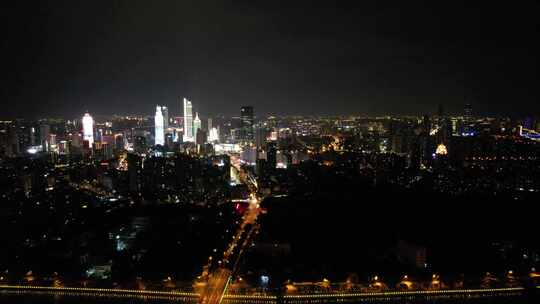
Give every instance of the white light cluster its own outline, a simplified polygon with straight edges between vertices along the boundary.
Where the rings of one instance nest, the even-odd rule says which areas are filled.
[[[94,141],[93,132],[94,121],[92,117],[89,113],[85,113],[85,114],[82,119],[83,129],[83,140],[84,140],[88,141],[89,145],[89,147],[92,147]]]
[[[164,134],[164,120],[161,106],[157,106],[156,108],[155,121],[155,145],[162,145],[162,147],[165,143]]]

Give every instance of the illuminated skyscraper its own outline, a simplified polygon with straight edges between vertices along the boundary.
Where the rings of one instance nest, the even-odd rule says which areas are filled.
[[[185,98],[183,99],[184,119],[184,130],[183,141],[186,142],[194,142],[193,121],[192,102]]]
[[[253,142],[254,136],[253,128],[254,122],[254,114],[253,107],[251,106],[245,106],[241,107],[241,113],[240,117],[241,121],[241,141],[246,142]]]
[[[165,142],[164,135],[164,118],[162,112],[162,108],[159,106],[156,107],[155,122],[155,145],[161,145],[163,146]]]
[[[255,144],[257,148],[258,152],[259,152],[263,151],[265,146],[266,146],[266,140],[269,134],[269,132],[266,128],[262,126],[258,126],[258,127],[254,129]]]
[[[94,141],[93,132],[94,121],[93,120],[89,113],[85,113],[85,114],[82,119],[83,131],[83,140],[87,141],[90,148],[92,147]]]
[[[473,134],[473,121],[472,108],[472,104],[468,102],[465,106],[464,110],[463,123],[464,124],[463,131],[463,135],[469,136]]]
[[[214,127],[210,129],[208,136],[208,142],[215,143],[219,141],[219,129]]]
[[[164,125],[164,130],[167,130],[169,127],[169,115],[168,108],[166,106],[162,106],[161,108],[164,122],[163,127]]]
[[[195,136],[196,137],[198,132],[201,128],[201,121],[198,115],[198,113],[196,113],[195,118],[193,121],[193,133]]]
[[[50,133],[50,125],[45,124],[41,124],[39,129],[40,133],[40,140],[39,144],[43,147],[43,151],[48,151],[49,149],[50,141],[49,143]]]
[[[467,103],[464,108],[464,117],[467,121],[468,118],[470,120],[472,117],[472,105],[471,103]]]

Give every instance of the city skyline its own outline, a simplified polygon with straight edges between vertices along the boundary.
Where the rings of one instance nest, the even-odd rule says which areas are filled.
[[[330,118],[349,117],[381,117],[385,116],[402,117],[421,117],[426,115],[435,117],[440,115],[439,111],[442,105],[438,104],[433,108],[429,108],[424,111],[403,113],[387,112],[370,113],[366,112],[353,112],[332,114],[326,113],[303,114],[299,113],[284,113],[276,112],[262,113],[258,112],[253,116],[258,119],[276,116],[277,117],[326,117]],[[470,117],[492,117],[521,119],[537,117],[540,115],[529,113],[516,114],[504,113],[497,114],[478,112],[473,103],[463,103],[461,110],[458,108],[453,112],[444,111],[442,116]],[[106,119],[116,117],[140,117],[153,118],[156,113],[154,104],[148,104],[147,111],[137,112],[119,112],[121,113],[97,111],[95,112],[89,111],[93,116],[102,119]],[[0,117],[0,119],[9,120],[42,120],[53,119],[78,120],[81,114],[80,111],[72,115],[51,115],[44,113],[35,117],[27,116]],[[238,109],[231,109],[230,113],[216,112],[205,112],[195,111],[192,105],[192,122],[197,114],[202,118],[226,117],[231,118],[242,119],[242,114],[238,113]],[[159,107],[166,112],[170,120],[173,117],[180,117],[184,118],[184,107],[182,101],[179,109],[175,109],[176,101],[171,108],[165,105]],[[180,97],[192,103],[191,99]],[[162,113],[165,120],[165,112]],[[239,107],[240,110],[244,105]],[[172,108],[172,112],[168,110]]]
[[[244,105],[237,109],[239,116],[200,120],[197,102],[178,98],[186,109],[183,117],[173,115],[165,129],[169,108],[157,104],[154,119],[118,116],[101,120],[86,112],[77,120],[0,121],[0,185],[4,203],[0,207],[6,219],[0,225],[5,231],[14,231],[4,240],[8,249],[1,252],[0,290],[20,290],[22,295],[46,290],[54,293],[66,291],[92,294],[104,290],[91,288],[99,283],[111,295],[153,293],[179,295],[178,290],[201,303],[220,303],[223,298],[238,295],[245,301],[263,295],[272,303],[279,303],[279,297],[359,298],[389,297],[397,302],[410,296],[466,296],[472,293],[495,299],[509,296],[526,300],[529,288],[538,289],[540,246],[526,231],[534,231],[534,214],[527,209],[540,196],[540,119],[493,118],[477,115],[469,103],[461,116],[448,116],[440,105],[436,115],[361,117],[268,117],[255,120],[256,107]],[[184,129],[195,135],[195,140],[181,140]]]
[[[540,243],[537,236],[539,218],[533,207],[540,201],[540,100],[537,38],[540,25],[540,2],[501,3],[324,1],[77,0],[7,1],[0,10],[0,24],[5,30],[0,47],[2,70],[0,93],[0,227],[0,303],[140,303],[241,304],[376,303],[540,303]]]

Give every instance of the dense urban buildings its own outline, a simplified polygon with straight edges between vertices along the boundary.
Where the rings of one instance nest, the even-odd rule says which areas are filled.
[[[443,113],[440,106],[435,113],[415,116],[262,116],[255,119],[253,107],[241,107],[239,117],[206,116],[204,126],[199,112],[191,119],[192,103],[184,98],[184,120],[175,119],[165,128],[164,106],[156,106],[154,116],[101,116],[93,119],[88,112],[79,119],[6,120],[1,122],[0,177],[3,201],[1,229],[16,232],[4,238],[5,249],[0,256],[0,269],[6,269],[8,281],[27,279],[29,271],[39,285],[51,273],[60,273],[65,284],[133,284],[142,276],[157,288],[162,277],[172,276],[187,289],[209,284],[207,291],[224,289],[226,281],[211,279],[213,273],[245,280],[230,286],[230,293],[242,290],[278,290],[290,282],[317,282],[322,277],[334,282],[358,279],[357,288],[363,288],[362,278],[378,273],[394,286],[404,272],[418,280],[415,290],[431,289],[427,284],[430,273],[444,274],[447,284],[458,284],[460,276],[467,276],[470,288],[486,286],[521,286],[528,280],[521,278],[506,284],[500,275],[492,278],[500,283],[485,283],[484,272],[534,274],[540,262],[540,248],[525,232],[535,229],[535,219],[528,207],[540,198],[540,131],[535,118],[485,117],[473,112],[468,104],[460,114]],[[318,283],[294,283],[293,287],[308,293],[321,289]],[[202,298],[215,296],[202,290]]]

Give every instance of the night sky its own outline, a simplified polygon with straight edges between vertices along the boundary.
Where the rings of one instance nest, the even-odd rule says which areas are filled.
[[[427,1],[422,5],[412,5],[410,1],[399,1],[398,7],[383,0],[373,4],[360,1],[71,1],[10,1],[2,4],[0,15],[2,26],[1,52],[2,56],[1,118],[13,117],[80,116],[86,109],[96,114],[152,114],[156,104],[168,105],[172,114],[180,114],[179,96],[188,96],[203,115],[238,114],[241,105],[254,105],[256,114],[407,114],[434,113],[440,103],[450,113],[461,113],[465,100],[472,101],[476,113],[484,114],[540,114],[538,56],[540,6],[533,1],[500,2],[496,1],[464,5],[456,1]]]

